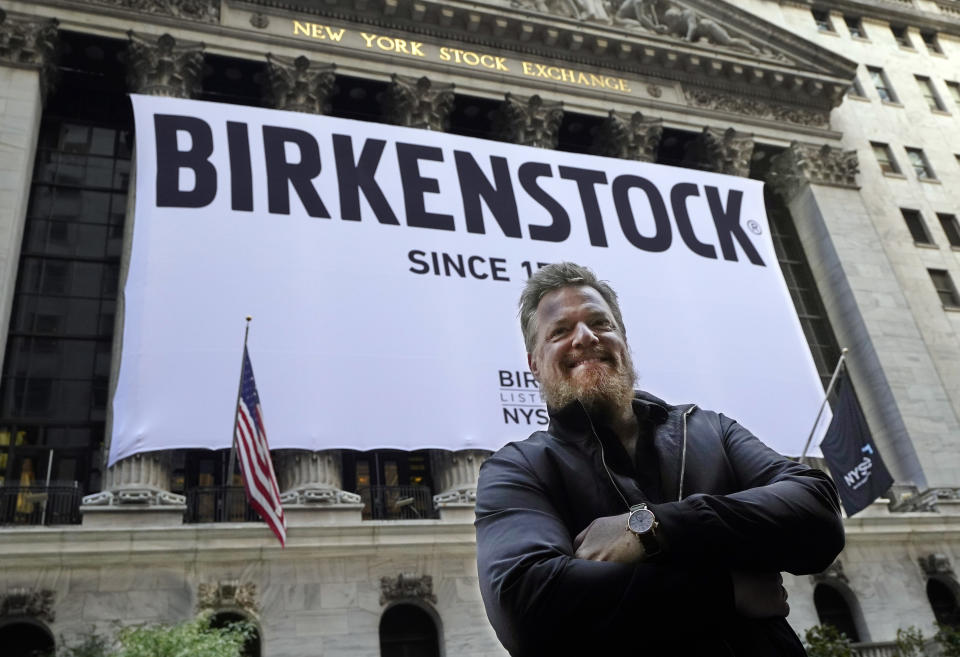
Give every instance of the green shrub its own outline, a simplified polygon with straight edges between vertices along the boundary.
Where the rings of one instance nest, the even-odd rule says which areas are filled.
[[[235,623],[222,628],[211,628],[209,614],[173,625],[155,624],[129,626],[118,629],[112,642],[103,636],[92,632],[73,645],[64,647],[57,653],[59,657],[241,657],[244,644],[254,631],[250,623]]]
[[[809,657],[854,657],[850,639],[830,623],[809,628],[805,633],[806,646]]]
[[[896,637],[896,653],[897,657],[924,657],[924,649],[925,639],[920,629],[912,625],[905,629],[898,629]]]
[[[938,624],[938,630],[934,638],[941,648],[942,657],[960,657],[960,628],[954,626],[942,624]]]

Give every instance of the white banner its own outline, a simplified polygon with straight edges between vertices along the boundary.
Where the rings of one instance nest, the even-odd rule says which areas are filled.
[[[115,399],[110,461],[152,449],[229,448],[241,363],[244,316],[253,315],[250,348],[272,448],[494,449],[546,426],[546,412],[527,367],[517,316],[517,300],[527,276],[542,263],[571,260],[591,267],[618,290],[641,387],[673,403],[691,402],[732,415],[781,453],[799,454],[824,394],[770,242],[760,181],[665,166],[560,152],[374,123],[204,102],[134,95],[137,144],[136,214],[125,304],[122,357]]]

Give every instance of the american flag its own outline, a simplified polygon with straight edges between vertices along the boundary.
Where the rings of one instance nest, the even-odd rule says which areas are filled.
[[[268,525],[280,541],[281,546],[285,546],[286,534],[286,524],[277,482],[270,456],[260,403],[248,352],[245,346],[236,424],[236,446],[247,497],[250,504]]]

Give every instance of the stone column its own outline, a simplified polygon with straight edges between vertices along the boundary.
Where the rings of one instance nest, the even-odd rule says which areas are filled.
[[[15,16],[0,9],[0,104],[3,108],[0,123],[0,344],[6,344],[24,227],[44,98],[51,84],[56,70],[54,60],[57,36],[57,22],[53,20],[31,20]],[[0,351],[0,372],[3,366],[4,351]]]
[[[537,94],[526,99],[507,93],[494,118],[494,135],[499,139],[517,144],[553,149],[557,146],[559,127],[563,117],[562,102],[545,102]]]
[[[821,263],[812,270],[840,346],[850,348],[846,364],[877,446],[898,486],[915,486],[918,491],[955,485],[960,469],[960,453],[949,444],[952,436],[960,435],[960,426],[941,383],[936,367],[914,319],[909,304],[869,210],[873,203],[861,196],[856,179],[858,171],[857,153],[821,145],[796,142],[772,160],[768,183],[785,200],[809,261]],[[902,372],[896,379],[888,378],[886,372]]]
[[[313,64],[306,56],[300,56],[294,59],[276,56],[268,53],[266,96],[269,103],[277,109],[316,114],[325,114],[327,110],[326,104],[333,90],[335,79],[333,64]]]
[[[314,452],[307,450],[278,450],[275,457],[281,497],[289,525],[331,524],[361,521],[362,503],[359,495],[342,490],[342,456],[340,450],[326,450]],[[313,63],[305,56],[290,58],[267,54],[267,79],[265,87],[267,101],[277,109],[315,114],[323,114],[335,83],[334,65]]]
[[[164,34],[158,38],[141,36],[131,31],[127,33],[129,38],[127,75],[129,91],[133,93],[181,98],[190,98],[200,91],[204,47],[203,43],[183,42],[178,43],[170,34]]]
[[[754,139],[752,134],[739,133],[732,127],[725,130],[709,127],[704,129],[699,137],[694,143],[692,159],[708,171],[743,177],[748,177],[750,172],[750,166],[754,148]]]
[[[383,115],[388,122],[398,125],[437,131],[445,131],[448,126],[449,115],[454,103],[454,87],[453,83],[441,84],[433,83],[426,77],[415,78],[393,74],[383,101]]]
[[[103,491],[85,497],[81,508],[84,524],[95,525],[115,524],[126,525],[135,524],[168,525],[180,524],[186,508],[185,496],[170,493],[170,453],[160,451],[138,454],[121,460],[108,468]],[[168,33],[156,38],[137,35],[131,31],[129,35],[127,70],[128,89],[133,93],[183,98],[189,98],[199,91],[203,57],[203,44],[179,43]],[[135,174],[131,179],[124,235],[124,249],[121,266],[121,278],[125,277],[129,262],[134,220]],[[119,360],[118,347],[120,341],[116,339],[110,383],[115,384]],[[118,301],[116,336],[122,335],[123,296]]]
[[[593,152],[598,155],[645,162],[655,162],[663,130],[662,119],[646,119],[639,111],[630,116],[611,110],[607,119],[602,123],[593,146]]]
[[[457,451],[431,450],[431,463],[435,488],[440,492],[433,497],[434,505],[440,509],[442,520],[472,522],[476,497],[479,470],[482,463],[492,452],[484,450],[461,450]]]
[[[437,131],[447,130],[448,117],[454,102],[454,84],[435,84],[426,77],[418,78],[393,74],[383,102],[384,118],[392,124]],[[434,504],[440,509],[441,519],[472,521],[479,463],[490,453],[471,450],[452,452],[441,450],[431,450],[431,468],[436,490],[441,492],[433,497]]]

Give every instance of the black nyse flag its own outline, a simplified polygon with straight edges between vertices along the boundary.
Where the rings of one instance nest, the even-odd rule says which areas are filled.
[[[886,468],[875,445],[850,384],[843,375],[837,383],[837,400],[832,421],[820,446],[838,489],[843,506],[848,516],[852,516],[865,508],[891,487],[893,479]]]

